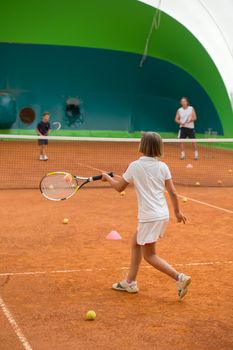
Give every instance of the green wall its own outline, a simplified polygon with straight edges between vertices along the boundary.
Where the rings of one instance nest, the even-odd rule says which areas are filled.
[[[155,9],[150,7],[135,0],[74,0],[59,1],[51,0],[36,0],[32,1],[24,0],[12,0],[1,4],[0,42],[9,42],[66,45],[116,50],[142,54]],[[220,75],[216,67],[206,51],[193,35],[180,24],[162,12],[160,29],[153,34],[149,51],[149,55],[171,62],[191,74],[205,90],[214,104],[223,125],[225,136],[233,136],[233,113],[228,95]]]

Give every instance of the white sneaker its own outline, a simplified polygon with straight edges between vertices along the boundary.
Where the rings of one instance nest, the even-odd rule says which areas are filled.
[[[183,152],[181,152],[180,157],[179,159],[182,160],[186,159],[185,158],[185,153]]]
[[[194,156],[194,160],[198,160],[199,158],[198,153],[199,152],[195,151]]]
[[[44,155],[43,158],[43,160],[48,160],[48,159],[47,155]]]
[[[38,157],[40,158],[38,159],[43,161],[44,160],[44,156],[42,155],[41,155]]]
[[[178,296],[180,300],[181,299],[187,294],[188,290],[188,286],[191,282],[191,277],[182,273],[178,275],[178,281],[176,283],[177,288],[178,292]]]
[[[125,291],[129,293],[135,293],[139,292],[139,288],[137,286],[137,282],[135,281],[128,283],[127,280],[123,280],[123,281],[116,283],[112,285],[112,289],[119,291]]]

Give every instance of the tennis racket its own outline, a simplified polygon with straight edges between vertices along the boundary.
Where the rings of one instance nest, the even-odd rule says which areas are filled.
[[[53,122],[51,125],[51,130],[53,131],[57,131],[61,129],[61,123],[59,122]]]
[[[78,190],[88,183],[102,179],[102,175],[99,175],[91,177],[83,177],[75,176],[66,172],[50,172],[42,178],[39,187],[42,194],[46,199],[54,201],[59,201],[63,200],[68,199],[74,195]],[[113,172],[107,173],[112,177],[114,176]]]

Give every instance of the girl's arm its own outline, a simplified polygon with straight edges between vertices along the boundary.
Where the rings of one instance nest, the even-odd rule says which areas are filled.
[[[186,219],[186,218],[180,211],[178,198],[176,190],[174,185],[172,179],[167,179],[169,180],[165,180],[165,185],[167,192],[168,190],[169,196],[170,198],[173,206],[174,212],[178,222],[183,222],[185,225]]]
[[[114,178],[109,176],[108,174],[104,173],[102,175],[102,181],[108,181],[109,183],[116,191],[121,192],[127,187],[129,183],[127,182],[122,178],[121,178],[118,180],[117,180]]]

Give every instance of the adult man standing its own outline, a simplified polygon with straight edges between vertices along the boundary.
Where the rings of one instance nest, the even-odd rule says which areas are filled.
[[[180,127],[178,137],[181,139],[187,139],[185,138],[195,139],[195,134],[194,123],[197,119],[196,113],[194,107],[190,106],[189,101],[187,97],[182,97],[180,101],[181,107],[178,109],[176,114],[175,121]],[[184,144],[182,141],[181,146],[181,150],[180,159],[183,160],[185,159],[185,151]],[[194,149],[194,159],[198,161],[198,152],[197,145],[194,141],[193,145]]]

